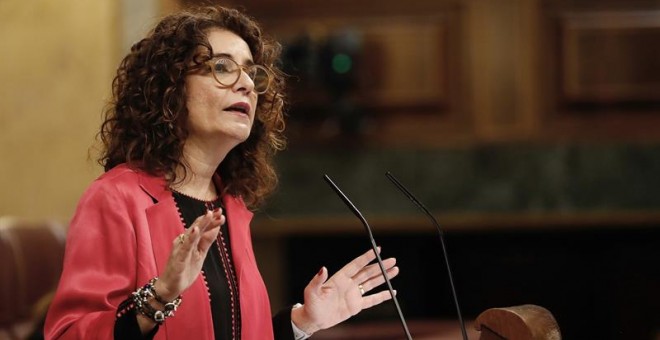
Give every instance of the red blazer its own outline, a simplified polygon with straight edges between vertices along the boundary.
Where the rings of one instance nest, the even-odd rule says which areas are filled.
[[[135,290],[163,272],[174,240],[184,229],[172,193],[168,190],[164,179],[148,175],[121,164],[99,177],[86,191],[80,201],[68,231],[63,270],[57,291],[48,313],[45,328],[45,339],[112,339],[118,305]],[[242,329],[242,340],[274,339],[269,299],[254,257],[249,226],[252,215],[240,198],[224,195],[222,199],[229,225],[231,249],[239,285]],[[156,334],[155,339],[213,339],[214,335],[210,304],[206,286],[201,275],[182,295],[183,301],[175,315],[165,321]],[[219,187],[219,178],[214,178]]]

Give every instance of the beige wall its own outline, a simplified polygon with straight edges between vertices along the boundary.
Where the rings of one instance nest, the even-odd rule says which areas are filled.
[[[68,221],[83,190],[102,170],[94,161],[88,159],[88,149],[92,146],[103,108],[109,96],[111,80],[118,60],[118,6],[115,0],[2,0],[0,4],[0,41],[2,45],[0,74],[0,216],[15,216],[31,218],[54,218],[64,223]]]

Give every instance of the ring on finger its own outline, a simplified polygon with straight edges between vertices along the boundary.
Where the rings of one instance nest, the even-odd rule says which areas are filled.
[[[364,295],[365,293],[365,292],[364,288],[362,284],[359,284],[358,287],[359,290],[361,295]]]
[[[186,236],[185,233],[183,233],[178,235],[178,239],[180,244],[183,244],[185,241]]]

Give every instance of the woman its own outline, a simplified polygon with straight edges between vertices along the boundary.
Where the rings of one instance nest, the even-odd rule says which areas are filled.
[[[275,64],[279,51],[277,44],[263,37],[257,24],[238,11],[219,7],[208,7],[167,17],[144,39],[136,44],[122,62],[113,83],[114,99],[99,133],[105,147],[100,160],[106,171],[83,195],[69,229],[62,277],[46,322],[46,338],[55,339],[302,339],[321,329],[328,328],[367,308],[390,299],[388,291],[362,296],[384,282],[378,267],[369,263],[376,257],[372,251],[359,256],[331,277],[324,266],[311,280],[304,291],[304,304],[288,308],[271,318],[268,296],[254,259],[249,228],[252,213],[247,209],[257,207],[275,186],[276,178],[270,162],[274,153],[283,148],[283,79]],[[385,264],[390,278],[399,274],[394,259],[386,259]]]

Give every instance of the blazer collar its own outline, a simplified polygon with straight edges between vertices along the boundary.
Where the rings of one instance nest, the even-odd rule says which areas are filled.
[[[155,203],[171,198],[171,194],[164,177],[159,176],[155,176],[148,174],[143,171],[137,171],[139,184],[143,191],[149,195],[153,199]],[[213,180],[216,187],[220,192],[222,187],[222,181],[219,175],[216,172],[213,176]],[[230,195],[223,195],[223,204],[232,196]]]
[[[143,191],[149,195],[155,203],[159,202],[171,197],[171,193],[169,192],[165,178],[160,176],[154,176],[147,173],[143,171],[137,171],[138,178],[138,182]]]

